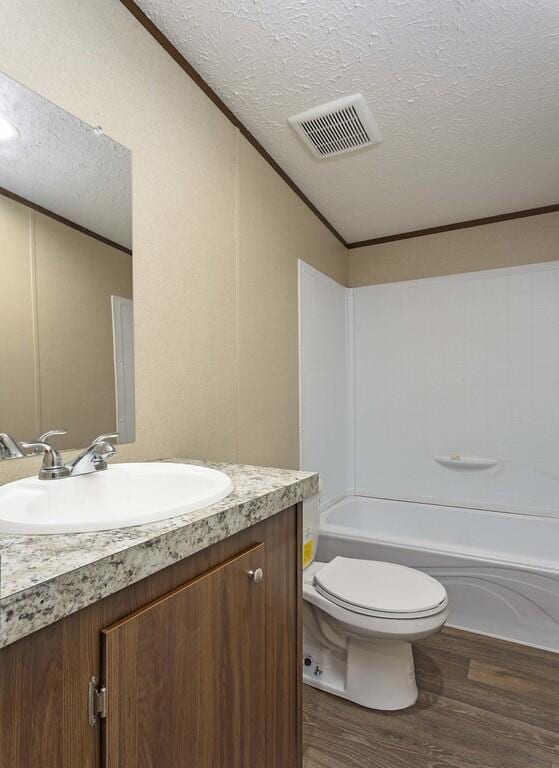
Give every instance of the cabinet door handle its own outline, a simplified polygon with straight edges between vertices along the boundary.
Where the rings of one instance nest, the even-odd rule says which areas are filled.
[[[249,570],[247,573],[249,579],[258,584],[263,580],[263,571],[261,568],[257,568],[254,570]]]

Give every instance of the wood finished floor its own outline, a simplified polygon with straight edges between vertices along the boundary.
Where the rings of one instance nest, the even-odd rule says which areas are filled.
[[[304,768],[559,768],[559,655],[445,628],[441,633],[415,645],[416,672],[420,696],[416,706],[398,713],[381,713],[368,710],[304,685]]]

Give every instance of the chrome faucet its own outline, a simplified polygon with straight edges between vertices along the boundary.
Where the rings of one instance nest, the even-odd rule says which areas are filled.
[[[67,429],[55,429],[46,432],[40,436],[38,440],[30,442],[24,441],[18,442],[10,435],[6,433],[0,433],[0,459],[9,459],[22,458],[35,454],[43,454],[43,462],[38,474],[40,480],[50,480],[75,476],[101,471],[107,469],[107,459],[116,454],[115,446],[109,441],[118,439],[118,433],[105,434],[98,437],[69,464],[65,465],[61,455],[57,449],[49,443],[49,439],[54,436],[67,434]]]
[[[113,444],[108,441],[118,439],[118,433],[111,433],[102,435],[96,438],[92,442],[85,450],[80,453],[76,459],[69,463],[68,468],[71,476],[76,476],[104,470],[107,469],[107,459],[115,455],[116,450]]]

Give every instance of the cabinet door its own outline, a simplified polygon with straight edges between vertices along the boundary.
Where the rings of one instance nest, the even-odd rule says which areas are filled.
[[[103,631],[103,670],[108,699],[107,716],[104,726],[104,763],[107,768],[261,768],[266,764],[266,705],[265,586],[248,574],[261,567],[266,578],[265,545],[258,544],[111,626]]]

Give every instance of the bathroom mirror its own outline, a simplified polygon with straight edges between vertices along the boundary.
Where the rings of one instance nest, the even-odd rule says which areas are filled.
[[[58,448],[81,448],[101,433],[120,432],[120,443],[134,440],[134,378],[131,185],[131,152],[104,134],[101,128],[88,125],[0,72],[0,432],[8,432],[18,440],[34,440],[49,429],[66,428],[67,435],[53,439]]]

